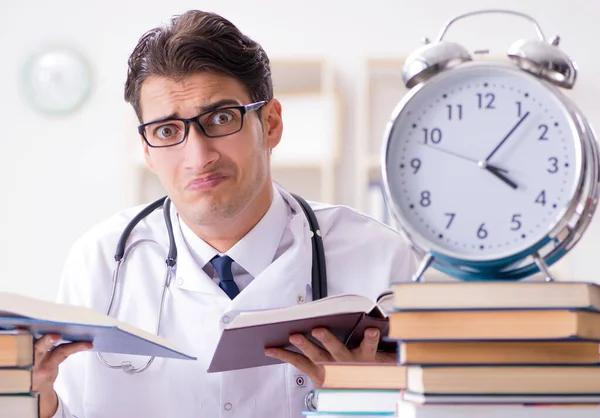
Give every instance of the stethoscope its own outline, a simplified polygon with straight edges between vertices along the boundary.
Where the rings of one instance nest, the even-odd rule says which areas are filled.
[[[110,316],[112,311],[119,280],[120,270],[129,253],[140,244],[147,243],[158,244],[154,241],[149,239],[139,239],[127,246],[127,242],[134,228],[145,218],[155,210],[162,207],[167,232],[169,240],[169,249],[165,259],[166,267],[156,324],[155,335],[159,334],[165,297],[173,276],[177,258],[177,252],[170,213],[171,200],[165,196],[146,206],[127,224],[119,238],[114,257],[116,263],[112,276],[112,287],[106,315]],[[327,296],[326,264],[323,243],[318,222],[313,210],[305,200],[298,195],[292,194],[301,207],[308,221],[311,235],[312,255],[312,276],[311,280],[313,301]],[[135,368],[130,361],[124,361],[119,365],[110,364],[102,357],[101,353],[97,352],[97,357],[104,366],[113,369],[121,369],[128,374],[138,374],[148,369],[153,362],[155,357],[151,357],[143,366]],[[313,392],[308,392],[305,401],[308,407],[312,407]]]

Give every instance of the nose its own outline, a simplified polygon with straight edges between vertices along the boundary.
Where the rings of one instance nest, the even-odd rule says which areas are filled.
[[[214,146],[215,141],[211,138],[205,136],[197,124],[192,123],[189,127],[188,136],[184,144],[184,149],[186,165],[188,168],[201,170],[210,165],[219,159],[220,155]]]

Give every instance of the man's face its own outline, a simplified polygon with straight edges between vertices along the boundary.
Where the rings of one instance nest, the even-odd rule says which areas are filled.
[[[270,197],[271,180],[270,173],[270,149],[277,145],[281,137],[281,108],[277,100],[273,99],[262,108],[262,124],[258,111],[249,112],[243,116],[243,128],[238,132],[224,137],[212,138],[204,136],[194,124],[190,124],[188,138],[182,143],[168,148],[151,148],[142,140],[147,166],[156,174],[184,220],[195,225],[213,225],[234,219],[246,210],[268,206],[269,202],[259,202]],[[189,118],[199,115],[218,102],[227,101],[232,102],[219,107],[251,104],[250,95],[239,81],[231,77],[205,72],[191,75],[179,81],[163,77],[151,76],[143,83],[140,96],[141,112],[144,123],[160,120],[168,117]]]

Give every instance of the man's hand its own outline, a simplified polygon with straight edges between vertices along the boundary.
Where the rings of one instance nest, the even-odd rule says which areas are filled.
[[[312,331],[312,336],[318,340],[324,346],[326,350],[319,347],[301,334],[295,334],[290,337],[289,341],[301,351],[304,355],[279,348],[269,348],[265,351],[265,355],[278,359],[293,365],[308,376],[316,387],[320,387],[324,379],[324,367],[315,363],[322,362],[378,362],[383,363],[396,361],[396,353],[382,353],[377,351],[380,335],[379,330],[375,328],[365,329],[365,335],[359,347],[350,350],[328,330],[323,328],[317,328]]]
[[[40,418],[49,418],[56,414],[58,406],[58,398],[54,390],[54,383],[58,375],[58,369],[60,364],[72,354],[92,348],[92,344],[85,342],[70,343],[62,344],[52,350],[53,345],[60,340],[60,336],[52,334],[47,334],[38,340],[35,344],[35,351],[32,382],[32,391],[39,392],[40,400]]]

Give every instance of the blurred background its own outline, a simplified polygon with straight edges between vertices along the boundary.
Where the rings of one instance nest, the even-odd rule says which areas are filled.
[[[189,9],[197,8],[221,14],[262,45],[271,57],[276,93],[284,105],[285,138],[273,157],[275,178],[292,190],[312,199],[353,206],[387,222],[379,185],[379,161],[383,130],[394,106],[405,92],[400,75],[402,60],[428,37],[434,40],[445,22],[459,14],[479,9],[502,8],[525,12],[536,19],[547,37],[561,35],[561,47],[578,63],[579,77],[571,96],[596,128],[600,127],[599,81],[600,59],[597,48],[600,3],[588,0],[555,1],[423,0],[418,2],[402,0],[339,1],[307,0],[301,2],[273,1],[106,0],[101,2],[67,0],[12,2],[0,0],[0,52],[0,117],[1,123],[0,184],[3,195],[0,211],[0,289],[53,300],[64,260],[74,240],[95,223],[128,206],[140,204],[160,195],[163,190],[143,165],[134,114],[122,98],[128,57],[142,33]],[[536,36],[532,26],[524,20],[497,15],[460,21],[446,34],[447,39],[463,43],[469,50],[489,49],[490,59],[505,59],[507,48],[516,40]],[[597,281],[595,259],[600,240],[598,215],[575,250],[552,269],[560,278]],[[70,51],[57,56],[69,65],[64,77],[35,69],[54,51]],[[65,83],[65,90],[56,97],[42,87],[47,82]]]

